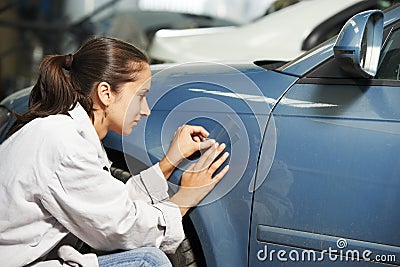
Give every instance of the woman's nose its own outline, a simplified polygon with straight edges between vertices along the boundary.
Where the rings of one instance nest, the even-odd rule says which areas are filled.
[[[147,99],[145,98],[141,106],[141,115],[144,116],[149,116],[151,112],[147,102]]]

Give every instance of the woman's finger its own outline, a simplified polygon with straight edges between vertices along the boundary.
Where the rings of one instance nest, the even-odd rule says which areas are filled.
[[[226,147],[227,146],[223,143],[224,144],[219,145],[214,153],[209,155],[209,157],[205,160],[204,164],[207,168],[210,167],[210,166],[214,161],[222,152]]]
[[[225,176],[229,169],[229,165],[226,165],[218,174],[214,176],[213,181],[214,179],[215,183],[217,183]]]
[[[214,143],[215,144],[216,141],[213,139],[208,139],[204,141],[203,141],[198,144],[199,145],[198,149],[201,150],[211,147]]]
[[[209,134],[210,133],[201,126],[187,125],[185,126],[188,127],[190,135],[201,135],[203,137],[208,137]]]
[[[202,141],[201,140],[199,136],[192,136],[192,140],[198,143]]]
[[[195,169],[195,165],[197,164],[194,163],[190,165],[185,171],[186,172],[195,172],[196,170]]]
[[[213,144],[215,145],[210,146],[210,148],[205,151],[201,156],[198,161],[195,165],[197,165],[193,168],[196,170],[203,170],[209,167],[209,163],[208,165],[205,164],[207,160],[211,155],[215,154],[217,149],[219,146],[219,144],[217,142]]]
[[[211,165],[208,170],[211,174],[214,174],[217,169],[226,161],[229,156],[229,153],[227,152],[225,152],[221,157],[212,164]]]

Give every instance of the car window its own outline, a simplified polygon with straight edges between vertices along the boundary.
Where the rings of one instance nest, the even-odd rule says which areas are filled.
[[[375,77],[377,79],[381,79],[400,80],[400,30],[399,28],[393,32],[390,36],[381,54],[380,60],[377,73]]]

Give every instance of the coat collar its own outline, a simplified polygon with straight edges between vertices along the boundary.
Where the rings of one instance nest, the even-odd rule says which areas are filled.
[[[107,157],[106,153],[89,116],[82,106],[78,102],[73,109],[68,112],[70,116],[77,124],[77,128],[82,137],[84,138],[96,148],[98,155],[99,159],[106,168],[110,169],[111,164]]]

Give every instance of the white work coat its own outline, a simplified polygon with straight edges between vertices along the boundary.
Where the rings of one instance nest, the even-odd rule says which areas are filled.
[[[46,254],[54,248],[69,232],[95,249],[109,251],[120,249],[127,250],[145,246],[158,247],[168,253],[174,252],[184,238],[181,214],[177,206],[168,201],[167,184],[158,164],[131,178],[124,184],[113,177],[106,169],[110,169],[110,163],[90,119],[84,109],[79,104],[67,115],[55,115],[35,119],[23,127],[0,145],[0,267],[25,266]]]

